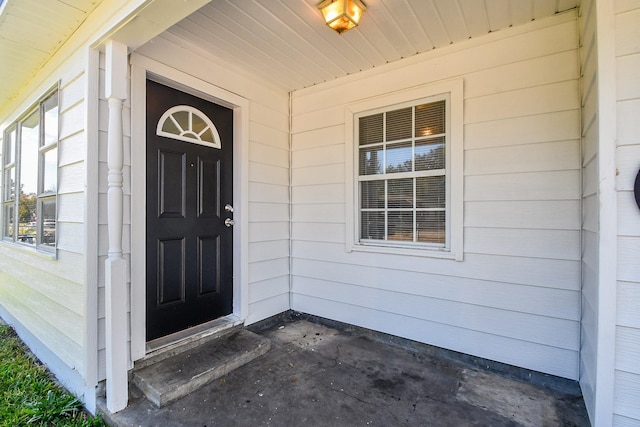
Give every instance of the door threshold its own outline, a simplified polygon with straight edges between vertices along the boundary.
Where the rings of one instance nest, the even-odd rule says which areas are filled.
[[[240,318],[232,314],[159,338],[153,340],[146,343],[146,356],[142,359],[136,362],[136,367],[147,366],[151,364],[183,352],[203,343],[216,338],[225,334],[244,323]]]

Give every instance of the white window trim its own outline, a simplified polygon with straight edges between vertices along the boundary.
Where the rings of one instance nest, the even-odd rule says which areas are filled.
[[[54,142],[38,147],[37,188],[36,203],[38,214],[40,210],[41,199],[56,199],[56,240],[54,246],[48,246],[41,243],[42,235],[41,236],[42,225],[38,224],[39,231],[36,244],[32,245],[19,242],[14,239],[5,239],[4,232],[5,221],[4,214],[4,192],[5,166],[0,155],[0,189],[3,193],[0,193],[0,243],[11,246],[29,253],[39,254],[57,261],[59,233],[58,223],[59,215],[59,195],[57,187],[54,194],[47,194],[41,193],[40,189],[44,171],[44,166],[42,158],[47,151],[59,147],[60,139],[60,111],[58,111],[58,134]],[[20,140],[18,144],[12,140],[16,151],[13,166],[16,170],[16,179],[18,178],[23,160],[20,153],[22,141],[22,136],[19,124],[37,110],[39,113],[40,127],[42,123],[42,106],[51,96],[58,95],[58,109],[60,105],[60,80],[51,88],[19,116],[8,126],[1,131],[0,146],[3,156],[5,151],[4,140],[7,132],[11,127],[16,126],[16,138]],[[59,185],[60,179],[59,153],[57,157],[56,174],[57,185]],[[17,192],[15,202],[17,206],[19,196]]]
[[[169,109],[163,114],[158,122],[156,132],[157,135],[190,143],[221,149],[221,141],[216,127],[208,116],[199,110],[191,106],[185,105],[178,105]],[[172,116],[177,112],[186,112],[190,114],[189,129],[183,129]],[[192,116],[196,116],[205,122],[207,126],[197,135],[192,129]],[[172,120],[177,128],[182,129],[182,133],[178,134],[167,132],[162,129],[167,120]],[[201,135],[208,130],[211,131],[214,139],[213,143],[202,140]]]
[[[463,210],[464,206],[463,187],[464,176],[463,161],[464,156],[463,141],[463,79],[454,79],[425,85],[383,95],[348,105],[345,109],[345,170],[347,179],[346,192],[346,252],[356,251],[415,256],[453,259],[457,261],[463,261]],[[450,99],[449,112],[450,130],[449,134],[450,154],[448,161],[450,185],[446,192],[450,203],[447,213],[449,241],[446,248],[422,247],[401,247],[390,242],[372,243],[363,244],[358,241],[359,205],[357,198],[358,192],[358,152],[358,144],[356,140],[355,120],[358,115],[366,112],[408,103],[443,94],[448,94]]]

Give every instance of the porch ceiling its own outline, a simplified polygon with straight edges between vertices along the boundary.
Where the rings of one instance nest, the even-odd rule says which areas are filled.
[[[340,35],[325,26],[317,6],[318,0],[214,0],[169,29],[164,37],[184,40],[250,72],[259,74],[276,85],[291,91],[334,79],[467,39],[556,14],[577,7],[578,0],[365,0],[367,8],[359,27]]]
[[[15,97],[46,62],[66,41],[103,0],[0,0],[0,112]]]
[[[162,35],[188,44],[189,48],[201,48],[249,72],[261,74],[265,79],[286,90],[294,90],[337,78],[473,37],[545,17],[574,8],[580,0],[366,0],[367,10],[359,27],[340,35],[325,26],[315,0],[213,0],[205,6],[170,28]],[[98,6],[103,0],[0,0],[0,116],[4,113],[12,99],[16,98],[34,76]],[[172,13],[173,2],[150,0],[149,3],[163,4],[167,13]]]

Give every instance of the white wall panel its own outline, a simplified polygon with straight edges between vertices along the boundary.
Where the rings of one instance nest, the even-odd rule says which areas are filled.
[[[428,322],[394,313],[325,300],[294,293],[293,307],[301,311],[317,315],[399,336],[403,336],[421,342],[428,342],[437,346],[493,360],[498,360],[508,364],[529,366],[533,370],[549,372],[554,375],[576,379],[577,373],[578,357],[575,351],[541,345],[525,340],[515,340],[498,335],[484,333],[437,322]],[[517,353],[512,352],[514,347],[519,349]]]
[[[66,366],[65,371],[75,371],[81,382],[85,372],[85,312],[86,285],[85,228],[83,224],[85,211],[85,182],[86,166],[84,162],[85,148],[87,142],[85,93],[87,85],[85,70],[86,55],[83,51],[72,56],[64,66],[56,70],[51,70],[44,85],[50,88],[59,78],[60,82],[59,97],[58,187],[58,210],[56,231],[57,245],[56,255],[36,252],[34,248],[0,244],[0,305],[17,321],[16,330],[26,330],[39,342],[30,342],[33,351],[40,357],[55,355],[54,359],[43,359],[54,369],[61,363]],[[79,380],[61,377],[62,382]],[[34,104],[37,98],[23,101]],[[36,97],[44,93],[36,93]]]
[[[292,178],[293,308],[512,364],[572,378],[578,378],[580,301],[581,213],[580,103],[576,20],[566,21],[564,16],[545,25],[503,37],[493,34],[490,42],[465,44],[399,63],[293,93]],[[464,79],[464,202],[464,261],[354,251],[346,253],[344,244],[347,231],[347,188],[353,184],[352,176],[346,176],[345,153],[354,147],[345,147],[345,106],[381,95],[398,95],[411,87],[452,78]]]
[[[463,262],[457,263],[454,278],[459,277],[480,279],[526,285],[547,287],[572,290],[580,290],[580,262],[547,258],[534,258],[467,253]],[[398,271],[409,271],[419,273],[438,274],[451,276],[451,267],[449,263],[440,259],[356,252],[349,253],[344,250],[344,245],[340,244],[321,242],[299,241],[294,240],[292,251],[294,260],[299,259],[321,260],[334,263],[344,263],[358,267],[362,267],[362,274],[366,275],[365,271],[370,267],[385,268],[393,272]],[[416,286],[421,286],[420,282],[416,282]],[[296,265],[294,261],[294,270]]]
[[[558,201],[503,201],[481,202],[465,202],[465,227],[473,227],[508,228],[557,229],[575,230],[580,228],[580,221],[581,205],[579,200],[562,200]]]
[[[582,146],[583,182],[582,191],[583,199],[582,274],[583,278],[581,340],[581,369],[580,382],[588,412],[593,421],[595,415],[597,351],[598,311],[598,274],[599,270],[598,259],[599,205],[597,188],[598,176],[598,141],[596,108],[597,96],[597,82],[596,78],[597,58],[595,51],[595,14],[593,1],[585,1],[581,6],[582,15],[580,21],[582,45],[580,51],[580,63],[582,71],[581,99],[582,107]]]
[[[525,173],[471,176],[465,178],[465,201],[536,200],[565,200],[578,199],[581,187],[581,173],[577,169],[567,171],[533,172]]]
[[[614,392],[614,409],[616,420],[621,425],[640,425],[640,300],[640,270],[638,261],[640,256],[640,212],[633,196],[634,181],[640,167],[640,142],[638,113],[640,113],[640,81],[637,76],[640,65],[640,2],[616,2],[615,33],[617,112],[616,188],[618,192],[618,264],[616,350],[615,356],[616,368]]]
[[[465,155],[465,172],[466,176],[473,175],[517,173],[580,169],[579,142],[577,140],[542,143],[473,150],[466,150]]]
[[[640,115],[640,99],[629,100],[621,101],[617,103],[617,119],[618,141],[619,146],[630,144],[640,144],[640,120],[636,120]]]
[[[640,311],[636,308],[640,307],[640,287],[634,282],[625,282],[619,281],[618,285],[617,300],[618,298],[617,313],[617,324],[623,326],[631,327],[640,329]]]
[[[510,146],[535,143],[578,139],[580,135],[579,118],[580,113],[577,109],[561,112],[511,118],[485,122],[475,123],[465,125],[465,149],[469,150],[483,148]]]
[[[243,195],[249,212],[242,212],[248,220],[246,229],[239,230],[246,235],[248,244],[246,250],[242,252],[247,268],[246,275],[248,282],[247,292],[240,297],[248,309],[246,320],[249,324],[288,309],[289,239],[289,127],[288,94],[255,76],[228,72],[233,67],[218,58],[210,51],[203,50],[188,42],[177,32],[159,35],[154,41],[138,49],[137,53],[200,80],[206,84],[216,86],[247,100],[247,107],[241,113],[248,117],[247,133],[243,135],[247,158],[242,160],[248,165],[246,189]],[[144,167],[130,167],[130,157],[125,156],[125,176],[124,193],[130,194],[131,178],[145,173]],[[106,171],[106,140],[101,139],[100,164],[101,170]],[[100,249],[104,252],[107,237],[102,226]],[[101,196],[100,218],[104,219],[105,201]],[[100,182],[100,193],[106,193],[106,180]],[[129,240],[125,237],[123,244],[127,253],[130,249]],[[106,116],[101,113],[101,128],[105,128]],[[100,281],[104,283],[103,268],[99,268]],[[253,291],[253,283],[259,283],[257,290]],[[124,122],[127,134],[129,122]],[[240,188],[242,180],[234,183]],[[131,230],[125,227],[125,234]],[[100,175],[106,178],[106,172]],[[238,210],[242,206],[233,206]]]

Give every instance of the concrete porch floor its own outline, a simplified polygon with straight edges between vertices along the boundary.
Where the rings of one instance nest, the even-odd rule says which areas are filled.
[[[105,422],[115,426],[300,426],[399,426],[588,426],[589,422],[579,388],[575,382],[503,365],[337,323],[316,323],[296,314],[250,328],[271,340],[272,349],[257,359],[177,401],[158,410],[134,388],[131,393],[129,407],[116,414],[104,414]]]

